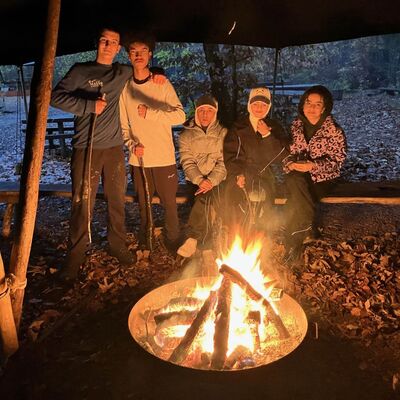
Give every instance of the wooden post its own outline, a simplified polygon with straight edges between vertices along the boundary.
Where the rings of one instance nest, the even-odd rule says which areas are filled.
[[[5,271],[3,261],[0,253],[0,335],[2,340],[3,346],[3,351],[5,356],[8,357],[15,353],[19,348],[18,341],[17,332],[13,316],[12,308],[11,303],[10,293],[5,280]]]
[[[17,217],[15,242],[12,249],[10,265],[11,272],[15,274],[19,282],[25,282],[33,235],[38,201],[39,184],[44,148],[48,110],[50,102],[52,82],[60,13],[61,0],[48,0],[48,7],[47,24],[45,36],[43,56],[41,62],[35,64],[31,87],[31,93],[29,115],[27,123],[26,138]],[[13,309],[16,326],[19,328],[21,317],[24,294],[24,289],[17,289],[13,299]]]

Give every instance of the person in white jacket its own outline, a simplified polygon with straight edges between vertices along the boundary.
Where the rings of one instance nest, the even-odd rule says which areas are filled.
[[[210,211],[212,206],[218,210],[220,201],[220,184],[226,177],[226,170],[223,159],[223,144],[227,129],[221,125],[217,119],[218,104],[215,98],[209,95],[204,95],[196,100],[195,116],[184,124],[184,129],[180,135],[179,141],[180,159],[188,184],[192,186],[195,197],[188,221],[188,230],[186,234],[186,241],[176,252],[183,257],[190,257],[195,253],[198,243],[203,249],[209,249],[211,245],[211,230]]]
[[[149,187],[150,197],[157,191],[165,211],[165,230],[164,241],[166,246],[170,251],[175,252],[180,243],[180,233],[176,202],[176,194],[178,186],[178,178],[172,132],[171,126],[182,124],[185,120],[185,113],[182,105],[172,85],[168,80],[162,85],[158,85],[152,82],[149,64],[154,48],[154,40],[147,34],[140,33],[131,35],[126,43],[126,48],[133,67],[133,75],[123,90],[120,99],[120,111],[121,125],[125,144],[130,151],[129,162],[131,166],[135,187],[138,194],[141,221],[138,240],[140,247],[145,248],[146,244],[146,232],[148,232],[148,222],[146,207],[146,195],[140,165],[140,158],[142,160]]]

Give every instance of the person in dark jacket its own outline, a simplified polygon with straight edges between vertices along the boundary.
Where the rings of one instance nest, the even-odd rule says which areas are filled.
[[[326,87],[320,85],[309,88],[302,96],[298,107],[298,116],[291,125],[292,143],[290,147],[290,155],[283,160],[284,171],[288,174],[286,178],[288,191],[286,240],[287,258],[298,259],[301,254],[303,241],[308,237],[315,237],[318,233],[315,224],[313,227],[316,205],[319,200],[331,190],[336,178],[340,177],[340,170],[346,158],[346,139],[343,130],[336,122],[331,114],[333,103],[332,95]]]
[[[271,96],[268,88],[260,87],[251,90],[248,102],[248,110],[249,114],[239,119],[228,132],[224,142],[224,160],[227,170],[226,193],[227,223],[244,226],[248,223],[252,225],[256,223],[260,224],[262,214],[267,215],[271,213],[275,197],[275,176],[271,165],[280,164],[283,158],[288,155],[287,144],[282,126],[276,121],[267,117],[271,104]],[[268,229],[267,225],[261,228]]]
[[[98,41],[96,61],[75,64],[53,90],[51,105],[64,111],[75,114],[75,133],[72,141],[73,149],[71,162],[72,198],[69,241],[66,261],[59,276],[64,280],[72,280],[76,278],[80,267],[85,260],[89,234],[88,226],[90,222],[87,203],[84,198],[84,184],[87,174],[85,167],[89,156],[88,151],[91,132],[94,128],[94,136],[92,142],[93,150],[91,155],[90,186],[90,209],[93,210],[98,185],[101,176],[108,207],[108,231],[109,253],[117,258],[122,265],[134,264],[137,258],[126,247],[125,206],[126,177],[122,135],[119,118],[119,96],[127,81],[132,75],[132,67],[112,62],[121,48],[119,33],[111,29],[102,29]]]

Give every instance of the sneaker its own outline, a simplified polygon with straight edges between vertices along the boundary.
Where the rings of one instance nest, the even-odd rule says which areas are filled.
[[[193,238],[189,238],[177,249],[177,254],[185,258],[189,258],[190,257],[196,252],[197,246],[197,240]]]
[[[114,257],[117,258],[120,264],[126,266],[135,264],[137,260],[137,257],[127,249],[123,248],[118,250],[111,249],[109,250],[109,254]]]

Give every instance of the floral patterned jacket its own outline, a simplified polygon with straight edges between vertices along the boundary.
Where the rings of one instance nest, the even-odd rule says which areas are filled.
[[[316,165],[310,172],[311,177],[313,182],[321,182],[337,178],[340,174],[340,170],[345,160],[347,147],[345,134],[340,126],[336,123],[331,115],[329,115],[307,144],[303,131],[304,129],[303,122],[298,118],[292,123],[291,128],[292,138],[293,142],[290,146],[290,155],[283,160],[283,168],[286,173],[290,172],[287,166],[290,162],[296,161],[298,156],[305,153],[308,155],[308,159]]]

